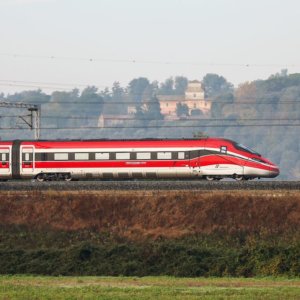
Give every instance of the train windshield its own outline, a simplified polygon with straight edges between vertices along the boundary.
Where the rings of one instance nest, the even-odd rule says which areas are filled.
[[[248,147],[244,145],[237,143],[235,143],[235,145],[236,149],[248,152],[249,153],[256,155],[261,156],[260,154]]]

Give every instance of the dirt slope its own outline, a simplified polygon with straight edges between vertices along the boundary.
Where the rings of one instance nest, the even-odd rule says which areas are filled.
[[[175,191],[161,192],[157,191],[151,192],[138,191],[126,192],[118,191],[114,193],[110,191],[94,192],[0,192],[0,225],[25,225],[32,229],[48,229],[72,231],[87,229],[95,230],[99,232],[106,232],[135,239],[151,237],[151,238],[166,237],[173,238],[198,233],[204,233],[208,234],[215,233],[234,234],[241,232],[252,234],[258,233],[263,234],[283,234],[299,232],[300,224],[300,192],[296,191],[228,191],[212,192],[208,191],[186,192]]]

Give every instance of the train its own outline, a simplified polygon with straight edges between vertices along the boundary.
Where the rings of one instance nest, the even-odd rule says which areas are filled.
[[[61,180],[65,181],[89,179],[112,180],[137,179],[193,179],[220,180],[224,178],[232,178],[236,180],[248,180],[258,178],[273,178],[279,175],[279,168],[273,163],[248,147],[228,139],[218,138],[202,138],[198,139],[151,139],[129,140],[42,140],[28,141],[24,140],[0,141],[0,180],[4,181],[14,179],[33,179],[40,182],[44,181]]]

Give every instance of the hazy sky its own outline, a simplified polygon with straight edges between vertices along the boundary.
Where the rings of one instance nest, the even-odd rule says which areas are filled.
[[[120,81],[124,86],[133,78],[142,76],[161,81],[170,76],[183,75],[191,79],[201,79],[208,72],[219,73],[236,85],[245,81],[259,78],[263,79],[287,67],[290,73],[300,72],[300,1],[293,0],[126,0],[0,0],[0,91],[9,92],[17,91],[37,86],[52,86],[46,92],[61,88],[71,88],[75,82],[80,89],[85,85],[111,86],[114,81]]]

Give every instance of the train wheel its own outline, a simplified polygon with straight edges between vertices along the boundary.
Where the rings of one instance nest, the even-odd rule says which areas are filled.
[[[241,175],[238,175],[233,178],[237,181],[241,181],[245,180],[245,177]]]
[[[67,181],[72,181],[72,179],[71,174],[67,174],[64,176],[64,180]]]
[[[209,176],[206,176],[206,180],[211,181],[215,180],[215,177],[211,176],[207,175]]]
[[[45,181],[46,177],[45,174],[38,174],[36,178],[37,181],[41,182]]]

